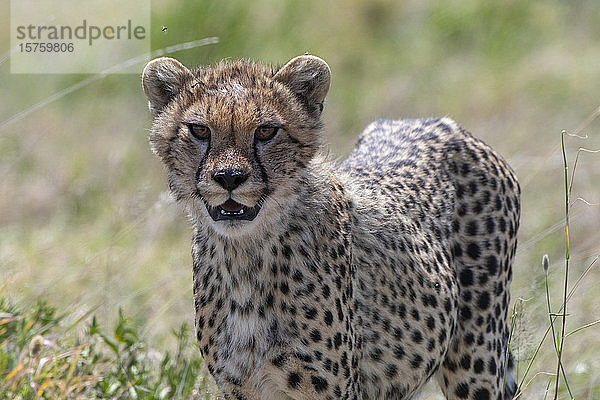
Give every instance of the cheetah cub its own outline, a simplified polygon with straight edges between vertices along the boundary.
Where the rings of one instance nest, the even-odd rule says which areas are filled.
[[[330,67],[320,58],[307,55],[296,57],[279,69],[244,60],[190,70],[172,58],[153,59],[144,69],[142,82],[154,120],[149,143],[166,167],[170,191],[187,212],[193,224],[193,286],[197,340],[204,360],[226,399],[410,399],[434,376],[447,399],[510,400],[515,392],[511,355],[507,354],[509,290],[519,217],[519,186],[512,170],[500,156],[450,119],[378,120],[365,129],[350,157],[337,166],[327,160],[320,117],[330,82]]]

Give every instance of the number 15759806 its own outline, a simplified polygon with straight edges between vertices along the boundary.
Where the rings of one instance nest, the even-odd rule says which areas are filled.
[[[37,42],[28,42],[26,43],[20,43],[18,46],[21,52],[25,52],[29,53],[34,52],[38,52],[42,53],[44,52],[48,53],[53,52],[57,53],[72,52],[74,51],[74,43],[70,42],[70,43],[61,42],[63,43]]]

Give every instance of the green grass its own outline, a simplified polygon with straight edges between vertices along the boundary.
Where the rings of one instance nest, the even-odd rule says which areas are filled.
[[[39,302],[25,311],[9,304],[6,299],[0,297],[0,383],[0,398],[5,399],[177,399],[208,399],[215,389],[204,377],[206,373],[192,334],[187,324],[182,324],[179,329],[172,332],[177,344],[174,353],[152,349],[140,339],[137,327],[120,312],[114,328],[109,333],[101,328],[95,316],[86,324],[87,315],[76,317],[76,321],[68,322],[73,316],[65,313],[59,314],[56,309],[43,302]]]
[[[569,268],[571,256],[570,247],[570,213],[573,203],[572,199],[573,193],[573,184],[580,153],[600,153],[600,150],[591,150],[580,146],[576,154],[575,160],[570,167],[566,154],[565,137],[568,136],[587,140],[587,136],[580,136],[581,131],[595,119],[599,116],[599,111],[595,111],[573,134],[563,130],[560,137],[561,151],[563,163],[564,221],[564,282],[560,309],[556,312],[552,312],[551,299],[548,280],[549,258],[546,253],[542,258],[542,265],[545,278],[545,293],[547,304],[547,313],[550,324],[538,345],[528,365],[527,369],[519,386],[519,390],[526,387],[524,384],[531,366],[545,340],[550,332],[556,360],[556,372],[552,375],[550,373],[546,387],[545,398],[550,392],[553,384],[554,400],[558,399],[559,393],[566,390],[570,399],[575,399],[568,377],[568,373],[563,363],[563,355],[565,348],[565,338],[600,324],[600,320],[589,322],[582,326],[578,327],[567,333],[566,328],[568,303],[578,287],[588,273],[600,258],[600,254],[596,256],[580,275],[571,289],[569,285]],[[563,388],[560,384],[561,377],[564,382]],[[583,198],[577,198],[588,204]],[[555,321],[560,318],[560,325]],[[519,398],[523,392],[519,392]],[[564,398],[568,395],[563,393]]]
[[[512,289],[513,303],[518,311],[511,345],[518,361],[518,376],[528,398],[553,397],[558,354],[551,339],[541,340],[549,324],[546,278],[538,260],[549,254],[548,287],[550,310],[558,315],[564,300],[564,168],[559,135],[563,129],[589,138],[565,137],[565,153],[572,172],[579,147],[600,149],[600,122],[586,118],[599,105],[600,81],[600,4],[592,1],[518,0],[487,2],[474,0],[413,2],[384,0],[280,1],[273,0],[187,1],[152,2],[152,50],[207,37],[219,37],[219,43],[171,54],[188,65],[214,63],[227,58],[248,57],[278,64],[307,51],[322,57],[330,64],[334,77],[323,115],[334,156],[345,157],[361,129],[373,119],[450,115],[505,156],[516,171],[522,186],[522,216]],[[42,336],[68,353],[59,372],[67,375],[79,347],[85,344],[110,360],[96,370],[108,372],[117,365],[115,353],[99,334],[88,334],[95,314],[98,328],[112,343],[121,308],[138,338],[134,343],[152,354],[176,354],[179,340],[171,330],[193,320],[189,222],[166,194],[166,179],[158,161],[149,151],[147,141],[150,118],[138,75],[110,75],[102,78],[79,75],[13,75],[7,62],[0,65],[0,294],[32,321],[41,298],[56,306],[55,317],[67,315]],[[600,155],[580,153],[569,207],[570,247],[568,289],[585,273],[569,303],[565,324],[554,326],[566,334],[600,319],[600,298],[595,294],[600,278],[597,263],[586,269],[600,253],[600,207],[574,199],[581,197],[591,204],[600,203]],[[561,359],[574,398],[600,398],[600,326],[594,325],[565,338]],[[9,50],[9,2],[0,2],[0,55]],[[150,387],[157,382],[158,365],[138,360],[147,377],[141,387]],[[16,363],[32,337],[1,351]],[[38,108],[33,106],[74,85],[82,87]],[[17,364],[1,364],[0,377],[7,377]],[[561,376],[559,398],[569,398]],[[439,393],[432,385],[427,396],[438,399]]]

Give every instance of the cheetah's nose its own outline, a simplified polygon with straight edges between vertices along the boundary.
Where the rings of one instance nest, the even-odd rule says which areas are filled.
[[[229,191],[233,191],[235,189],[248,179],[248,174],[243,171],[239,169],[223,169],[216,171],[213,175],[213,179],[218,183],[225,189]]]

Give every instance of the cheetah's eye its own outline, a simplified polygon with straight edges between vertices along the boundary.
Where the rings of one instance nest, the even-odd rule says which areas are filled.
[[[279,131],[279,127],[264,125],[263,126],[259,126],[255,131],[255,136],[258,140],[265,141],[270,139],[274,137],[277,133]]]
[[[210,128],[204,125],[191,123],[185,123],[188,129],[189,134],[193,136],[195,138],[199,140],[206,140],[210,138],[211,132]]]

